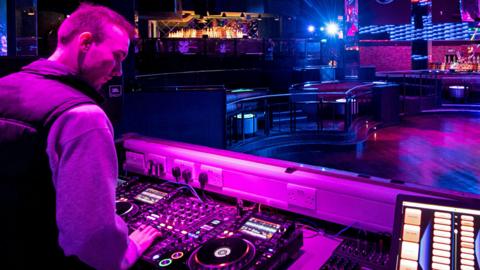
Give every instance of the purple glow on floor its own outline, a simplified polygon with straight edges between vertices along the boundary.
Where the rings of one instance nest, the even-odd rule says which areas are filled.
[[[480,114],[474,114],[450,113],[448,114],[434,114],[406,117],[401,125],[377,130],[376,134],[372,134],[364,146],[352,149],[330,147],[316,151],[277,154],[271,157],[365,174],[390,179],[395,179],[440,188],[480,194],[480,140]]]

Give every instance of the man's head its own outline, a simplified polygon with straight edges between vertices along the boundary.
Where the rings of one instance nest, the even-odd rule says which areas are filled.
[[[129,23],[119,14],[105,7],[88,4],[84,3],[65,20],[60,27],[58,33],[58,38],[57,49],[51,59],[61,61],[77,71],[78,75],[97,90],[114,76],[121,76],[122,72],[121,63],[128,54],[129,42],[134,36],[135,32],[133,26]]]

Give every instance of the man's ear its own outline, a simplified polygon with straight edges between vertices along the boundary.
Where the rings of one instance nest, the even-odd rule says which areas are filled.
[[[91,32],[84,32],[80,34],[78,39],[79,43],[80,50],[85,53],[86,52],[89,50],[93,42],[93,36]]]

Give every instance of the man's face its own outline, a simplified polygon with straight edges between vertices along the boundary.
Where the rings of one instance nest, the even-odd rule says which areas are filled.
[[[116,26],[112,25],[107,27],[107,29],[105,37],[101,43],[97,43],[93,42],[90,46],[91,46],[85,53],[83,61],[79,61],[79,66],[80,76],[88,83],[97,90],[98,90],[113,77],[122,75],[122,62],[126,57],[128,53],[129,43],[129,38],[127,34]]]

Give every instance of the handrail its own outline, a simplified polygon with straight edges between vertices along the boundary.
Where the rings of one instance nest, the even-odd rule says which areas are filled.
[[[307,129],[301,129],[302,133],[307,130],[312,131],[316,134],[320,131],[328,130],[330,133],[333,130],[340,131],[345,134],[350,131],[354,120],[360,115],[363,117],[371,117],[371,110],[365,107],[367,103],[371,104],[372,101],[367,99],[362,101],[359,98],[373,93],[372,86],[377,85],[374,83],[363,83],[349,88],[345,91],[331,91],[327,92],[315,91],[294,91],[293,87],[299,87],[300,84],[290,86],[291,93],[273,94],[242,98],[228,103],[226,107],[231,109],[227,114],[228,120],[230,124],[227,133],[228,139],[230,144],[239,140],[245,141],[244,121],[239,122],[236,115],[241,114],[243,120],[243,114],[253,110],[259,109],[264,111],[264,135],[269,136],[273,126],[273,108],[280,104],[280,110],[288,110],[288,119],[281,115],[277,123],[280,134],[284,132],[293,133],[297,133],[297,106],[301,104],[316,104],[319,113],[314,120],[309,120],[317,126],[308,125]],[[270,104],[269,100],[273,98],[305,97],[312,96],[316,98],[303,98],[283,100],[280,103]],[[282,131],[282,121],[290,121],[284,127],[284,131]],[[312,107],[307,108],[307,114],[311,113]],[[328,97],[333,95],[337,96],[330,100]],[[257,105],[247,103],[255,101]],[[307,85],[303,82],[302,86]],[[331,104],[335,104],[333,108]],[[252,105],[257,108],[252,108]]]
[[[178,91],[199,90],[226,90],[225,85],[159,85],[161,86],[156,86],[152,87],[152,86],[148,87],[148,89],[153,90],[153,89],[157,90],[170,91]]]
[[[148,78],[162,76],[166,75],[185,74],[204,73],[214,72],[233,71],[251,71],[260,70],[257,68],[242,68],[240,69],[225,69],[205,70],[196,70],[186,71],[174,72],[158,73],[139,75],[136,76],[136,79],[144,78]]]
[[[351,95],[351,93],[355,90],[359,88],[375,86],[375,83],[366,83],[364,84],[355,86],[351,88],[346,91],[336,92],[316,92],[296,93],[274,94],[243,98],[226,104],[229,105],[235,105],[235,104],[244,102],[249,101],[259,100],[277,97],[286,97],[300,95],[304,96],[311,95],[319,96],[326,95],[345,95],[346,98],[353,98],[359,95]],[[290,89],[296,85],[300,85],[299,84],[295,84],[290,87]]]
[[[365,84],[355,86],[346,91],[345,90],[345,95],[348,96],[350,96],[351,92],[352,92],[357,89],[360,88],[367,87],[371,87],[375,85],[375,83],[363,83]]]
[[[232,105],[243,102],[248,101],[259,100],[276,97],[284,97],[300,95],[317,95],[320,93],[316,92],[317,93],[311,92],[307,92],[309,93],[291,93],[279,94],[265,95],[253,97],[250,97],[234,101],[230,103],[227,103],[227,105]],[[344,94],[344,92],[322,92],[322,94],[329,94],[333,95]]]

